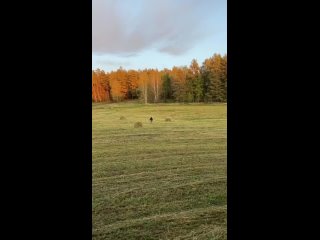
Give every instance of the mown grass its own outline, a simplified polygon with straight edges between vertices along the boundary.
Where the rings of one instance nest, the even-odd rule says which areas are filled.
[[[93,205],[92,209],[93,225],[93,239],[226,239],[227,210],[226,143],[226,104],[220,104],[155,104],[146,105],[138,104],[93,104],[92,115],[93,126],[92,133],[93,148],[92,152],[93,162]],[[141,122],[144,127],[134,128],[135,122]],[[154,119],[153,123],[148,122],[151,115]],[[126,119],[120,120],[121,115]],[[170,118],[170,123],[165,119]]]

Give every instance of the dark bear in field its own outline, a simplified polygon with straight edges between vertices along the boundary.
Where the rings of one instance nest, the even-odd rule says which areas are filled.
[[[153,119],[151,116],[150,119],[149,119],[152,124]]]

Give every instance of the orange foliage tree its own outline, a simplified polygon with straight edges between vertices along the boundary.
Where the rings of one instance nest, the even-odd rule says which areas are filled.
[[[171,101],[182,102],[225,102],[227,99],[227,55],[214,54],[212,57],[205,59],[200,67],[194,58],[189,66],[177,67],[175,66],[171,69],[164,69],[160,71],[157,69],[131,70],[126,70],[121,67],[118,70],[107,73],[98,69],[92,72],[92,99],[94,102],[111,101],[118,101],[139,99],[146,103],[151,102]]]

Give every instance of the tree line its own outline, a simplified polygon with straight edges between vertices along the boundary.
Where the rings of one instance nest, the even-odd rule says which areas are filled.
[[[138,99],[146,103],[167,102],[226,102],[227,98],[227,55],[214,54],[212,57],[205,59],[200,67],[194,58],[189,67],[174,67],[171,69],[164,69],[160,71],[156,69],[132,70],[126,70],[120,67],[119,70],[108,72],[98,69],[92,71],[92,102],[115,102]]]

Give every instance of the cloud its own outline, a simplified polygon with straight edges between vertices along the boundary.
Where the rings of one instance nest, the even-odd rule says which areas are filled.
[[[97,65],[105,66],[106,65],[112,67],[126,66],[130,66],[131,64],[131,62],[127,61],[119,61],[107,59],[97,59],[96,62]]]
[[[152,48],[162,52],[174,55],[180,55],[188,51],[202,39],[213,33],[208,26],[208,18],[219,8],[214,8],[218,0],[136,0],[123,0],[119,1],[111,0],[93,0],[93,30],[92,34],[93,48],[93,53],[96,55],[115,54],[125,56],[134,56],[140,52]]]

